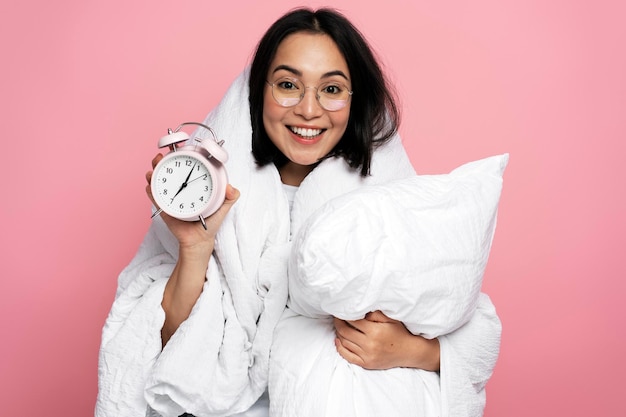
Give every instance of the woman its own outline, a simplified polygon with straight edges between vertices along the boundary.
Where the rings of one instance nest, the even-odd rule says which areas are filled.
[[[120,276],[116,300],[104,328],[99,368],[98,416],[138,415],[148,407],[162,415],[267,415],[266,387],[272,334],[286,303],[286,263],[290,239],[314,209],[337,195],[366,184],[377,184],[414,173],[397,139],[398,111],[379,66],[363,37],[342,15],[330,10],[298,9],[285,15],[272,25],[259,43],[249,74],[243,74],[206,122],[225,140],[232,161],[227,165],[230,181],[239,188],[228,187],[223,207],[206,220],[207,231],[194,222],[179,221],[163,214],[155,221],[133,261]],[[338,353],[348,361],[369,369],[408,367],[439,371],[441,362],[465,368],[456,390],[475,390],[477,400],[459,415],[480,415],[484,402],[484,385],[495,362],[500,326],[492,306],[486,298],[469,324],[446,338],[429,340],[410,334],[402,324],[376,312],[357,322],[335,321]],[[488,363],[487,370],[474,375],[474,363]],[[232,114],[240,110],[249,98],[249,114]],[[163,156],[157,155],[152,162],[153,168]],[[241,84],[248,78],[249,94]]]

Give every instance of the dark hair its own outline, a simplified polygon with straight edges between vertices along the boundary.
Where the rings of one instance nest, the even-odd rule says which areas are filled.
[[[335,42],[347,63],[350,74],[353,93],[351,100],[351,107],[347,128],[342,138],[328,156],[342,156],[352,168],[359,169],[362,176],[369,175],[372,155],[374,148],[386,142],[397,132],[400,116],[392,91],[370,47],[364,37],[350,22],[347,18],[335,10],[324,8],[314,11],[307,8],[298,8],[287,13],[277,20],[267,31],[259,42],[251,65],[249,82],[250,92],[249,97],[252,131],[252,152],[258,165],[262,166],[272,163],[279,167],[289,161],[270,140],[263,125],[263,103],[267,72],[280,43],[289,35],[299,32],[307,32],[327,35]]]

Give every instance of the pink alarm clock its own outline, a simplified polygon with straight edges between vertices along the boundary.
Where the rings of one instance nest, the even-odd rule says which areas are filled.
[[[160,139],[158,143],[159,148],[169,147],[170,152],[155,166],[151,180],[151,190],[158,209],[152,217],[164,212],[173,217],[186,221],[200,221],[206,230],[206,225],[204,219],[219,209],[224,202],[226,189],[228,182],[227,174],[224,165],[228,159],[228,155],[222,146],[223,142],[218,142],[213,130],[209,127],[197,122],[185,122],[174,131],[168,129],[168,134]],[[198,125],[208,130],[214,138],[195,139],[189,143],[179,147],[178,143],[189,141],[189,135],[179,129],[186,125]]]

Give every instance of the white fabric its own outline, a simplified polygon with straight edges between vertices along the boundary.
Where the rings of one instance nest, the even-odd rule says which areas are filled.
[[[370,311],[381,310],[389,317],[402,321],[412,333],[432,338],[453,332],[471,319],[479,300],[480,289],[494,233],[503,172],[508,161],[507,154],[465,164],[446,175],[413,176],[379,185],[363,187],[329,201],[308,218],[293,243],[289,267],[289,306],[292,312],[286,312],[275,333],[270,380],[272,414],[278,415],[321,416],[440,416],[439,376],[435,373],[411,369],[392,369],[385,372],[364,370],[341,359],[334,348],[334,331],[330,316],[351,320],[361,319]]]
[[[273,332],[287,303],[287,267],[290,248],[289,235],[297,232],[311,214],[329,200],[364,185],[382,183],[411,176],[414,172],[398,137],[375,152],[372,164],[372,176],[363,179],[340,159],[325,159],[302,183],[295,197],[290,231],[288,205],[276,167],[257,168],[250,152],[250,125],[248,103],[247,75],[244,71],[234,82],[222,101],[205,121],[223,141],[230,158],[226,166],[230,182],[241,191],[241,196],[225,220],[217,237],[215,252],[208,265],[207,278],[203,291],[187,320],[183,322],[162,351],[160,333],[165,318],[161,303],[165,285],[175,264],[178,253],[177,243],[161,220],[155,219],[136,255],[120,275],[115,301],[103,329],[99,361],[99,389],[95,413],[97,417],[133,417],[146,415],[146,410],[151,408],[164,417],[177,416],[187,411],[199,417],[232,415],[249,409],[267,389]],[[455,404],[457,391],[468,390],[460,400],[475,403],[480,410],[484,403],[483,387],[493,368],[499,340],[499,322],[493,310],[471,322],[472,328],[442,341],[442,364],[442,371],[455,383],[447,388],[451,409]],[[279,342],[272,349],[290,349]],[[270,387],[270,402],[274,401]]]

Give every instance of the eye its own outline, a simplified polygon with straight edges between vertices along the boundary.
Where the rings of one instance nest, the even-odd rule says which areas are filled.
[[[334,84],[325,84],[321,86],[320,87],[320,92],[326,95],[340,95],[344,92],[345,88],[341,85],[332,83]]]
[[[276,86],[282,90],[292,90],[296,91],[300,89],[298,80],[285,79],[281,79],[276,82],[275,83]]]

